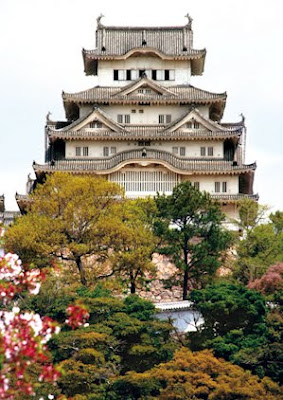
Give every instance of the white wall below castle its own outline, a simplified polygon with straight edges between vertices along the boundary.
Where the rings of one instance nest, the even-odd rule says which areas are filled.
[[[189,84],[190,82],[191,72],[190,61],[168,61],[155,57],[131,57],[126,60],[98,61],[98,71],[97,84],[101,86],[125,86],[134,81],[114,81],[114,70],[124,70],[128,69],[143,70],[163,70],[167,69],[171,70],[175,70],[175,80],[171,81],[156,81],[164,86],[172,86],[180,84]]]
[[[110,117],[117,122],[117,114],[130,114],[130,123],[134,125],[144,124],[146,125],[155,124],[159,124],[159,114],[170,114],[172,117],[172,122],[176,119],[186,115],[189,110],[189,105],[185,106],[163,105],[158,106],[153,105],[149,106],[129,105],[113,105],[109,106],[101,106],[100,109],[106,113]],[[197,109],[205,118],[209,118],[209,107],[205,105],[198,105]],[[80,106],[80,118],[88,114],[93,109],[92,104],[87,106]],[[131,112],[135,109],[135,113]],[[142,97],[141,100],[142,103]]]
[[[177,149],[177,156],[180,156],[180,147],[185,148],[185,158],[197,158],[201,156],[200,151],[201,147],[213,147],[213,158],[218,159],[223,158],[223,142],[217,141],[212,142],[208,140],[206,141],[151,141],[151,145],[146,148],[173,153],[173,147]],[[100,158],[104,157],[104,147],[115,148],[116,153],[143,148],[143,145],[139,146],[139,142],[137,141],[83,141],[76,140],[67,142],[66,143],[66,158],[76,158],[76,147],[88,147],[88,158]],[[207,157],[202,157],[205,161]]]

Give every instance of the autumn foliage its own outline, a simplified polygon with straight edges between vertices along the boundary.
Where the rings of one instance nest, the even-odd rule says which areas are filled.
[[[271,294],[277,291],[278,290],[283,289],[283,263],[281,262],[280,262],[276,264],[269,267],[266,272],[262,277],[253,281],[248,284],[249,289],[254,289],[260,291],[261,293],[266,295]]]

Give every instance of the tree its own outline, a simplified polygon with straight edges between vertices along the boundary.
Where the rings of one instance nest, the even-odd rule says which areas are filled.
[[[212,347],[217,357],[221,357],[252,371],[262,377],[266,375],[279,382],[281,381],[283,375],[282,366],[283,351],[282,346],[282,315],[274,302],[269,313],[266,304],[266,299],[259,293],[239,285],[224,283],[210,286],[202,290],[193,290],[190,296],[195,308],[203,315],[204,322],[197,332],[188,333],[189,346],[193,351]]]
[[[283,290],[283,263],[281,262],[276,264],[269,267],[264,275],[260,278],[250,282],[248,285],[249,290],[250,289],[254,289],[260,291],[262,294],[267,295],[273,294],[277,291],[279,290]]]
[[[124,198],[122,189],[116,184],[103,179],[89,176],[78,176],[62,173],[55,173],[48,177],[43,185],[39,185],[35,191],[30,197],[30,208],[27,214],[18,219],[15,224],[7,230],[5,238],[5,248],[19,253],[25,262],[32,262],[41,266],[52,260],[66,260],[75,264],[79,273],[82,285],[88,285],[93,278],[94,270],[91,266],[95,263],[101,262],[104,271],[98,271],[94,277],[109,277],[116,274],[130,282],[131,292],[135,292],[137,281],[143,282],[144,273],[148,270],[152,270],[151,257],[154,247],[154,240],[153,235],[146,220],[145,211],[134,202]]]
[[[25,262],[36,262],[44,257],[49,260],[59,257],[73,261],[77,266],[82,284],[86,284],[87,280],[83,259],[93,254],[101,256],[105,255],[106,250],[113,238],[111,234],[112,230],[113,205],[117,197],[123,195],[122,190],[115,184],[101,179],[88,176],[78,176],[62,173],[56,173],[47,177],[46,181],[43,185],[39,185],[35,191],[30,197],[30,209],[28,213],[17,220],[15,224],[7,230],[5,238],[5,247],[19,253]]]
[[[130,372],[123,377],[120,377],[113,382],[108,393],[107,400],[116,400],[120,399],[131,400],[145,399],[168,400],[180,400],[184,399],[191,400],[203,399],[208,400],[260,400],[264,399],[269,400],[277,400],[282,392],[277,384],[266,378],[262,380],[239,367],[230,363],[214,357],[211,351],[205,350],[200,352],[194,353],[185,348],[182,348],[175,353],[173,360],[157,366],[143,373]]]
[[[176,345],[175,341],[171,337],[172,326],[166,322],[157,320],[155,316],[155,309],[153,304],[133,294],[123,300],[117,299],[110,296],[106,298],[100,297],[93,297],[94,292],[85,290],[80,292],[85,296],[81,299],[88,308],[90,313],[89,326],[74,330],[63,330],[50,341],[49,348],[53,356],[53,360],[62,372],[58,382],[63,394],[68,396],[83,395],[87,398],[104,399],[106,391],[109,386],[109,381],[114,379],[130,370],[142,372],[161,362],[165,362],[172,358]]]
[[[237,248],[238,256],[234,276],[240,281],[245,284],[260,278],[266,271],[269,266],[277,262],[283,261],[283,233],[282,228],[283,222],[283,213],[279,211],[269,215],[269,222],[266,217],[266,223],[261,223],[265,210],[261,208],[255,202],[247,201],[240,206],[241,227],[245,226],[243,239],[239,241]]]
[[[139,207],[136,201],[127,201],[122,203],[120,202],[117,207],[115,224],[119,240],[114,248],[110,258],[112,269],[111,274],[115,274],[119,276],[122,281],[130,284],[130,293],[135,294],[137,284],[143,285],[145,279],[148,273],[154,274],[155,270],[155,266],[151,262],[153,253],[155,249],[155,238],[150,227],[149,223],[146,222],[148,218],[145,214],[145,210]]]
[[[203,281],[207,281],[215,272],[219,265],[219,257],[222,251],[226,249],[231,240],[231,236],[221,225],[224,220],[224,215],[221,213],[219,204],[213,201],[208,193],[201,192],[192,186],[190,182],[183,182],[175,187],[171,195],[167,196],[158,194],[155,199],[157,208],[157,214],[154,226],[155,232],[161,239],[158,251],[168,255],[183,274],[183,299],[187,299],[188,287],[189,282],[191,286],[198,285]]]

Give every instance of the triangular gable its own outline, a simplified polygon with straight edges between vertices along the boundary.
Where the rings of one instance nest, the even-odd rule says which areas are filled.
[[[198,129],[206,129],[210,131],[226,131],[227,129],[213,121],[208,118],[204,117],[196,108],[192,108],[185,116],[183,116],[178,120],[173,121],[165,130],[165,131],[170,132],[176,131],[177,130],[181,128],[186,128],[186,125],[191,122],[195,124],[195,122],[200,124],[200,128]]]
[[[146,77],[142,77],[137,81],[128,85],[121,90],[121,91],[112,96],[114,97],[125,96],[126,96],[130,95],[137,91],[138,89],[143,88],[151,89],[160,95],[171,96],[176,96],[175,94],[166,88],[163,87],[158,84],[154,81]]]
[[[90,125],[89,124],[96,121],[101,123],[111,130],[117,132],[125,131],[125,128],[124,128],[119,124],[111,118],[108,115],[98,108],[94,108],[91,112],[79,119],[75,121],[71,124],[57,131],[67,131],[71,130],[78,131],[82,129],[86,128]]]

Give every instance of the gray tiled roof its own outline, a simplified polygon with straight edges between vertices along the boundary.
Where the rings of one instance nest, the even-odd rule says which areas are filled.
[[[205,160],[198,158],[181,158],[165,151],[161,151],[152,149],[148,149],[144,158],[143,149],[137,149],[121,152],[109,158],[83,159],[67,159],[59,161],[55,160],[52,164],[47,164],[41,165],[36,163],[32,164],[36,174],[52,172],[59,170],[60,171],[79,173],[90,172],[104,174],[110,173],[118,167],[119,165],[122,166],[130,162],[147,161],[149,162],[165,164],[172,167],[175,172],[180,172],[184,174],[188,173],[207,174],[239,174],[253,172],[256,168],[256,163],[247,165],[243,164],[236,164],[229,161],[219,160]]]
[[[100,25],[96,32],[96,49],[94,53],[104,55],[108,54],[113,55],[123,55],[135,48],[153,48],[167,55],[187,55],[191,53],[192,47],[193,33],[187,26],[165,27],[128,27],[106,26]]]
[[[214,93],[200,89],[190,85],[177,85],[179,86],[166,87],[173,93],[172,95],[168,94],[153,94],[147,96],[135,94],[123,95],[119,95],[119,92],[125,88],[119,87],[101,87],[97,86],[90,89],[75,93],[63,93],[62,95],[64,102],[80,102],[84,103],[101,102],[109,102],[113,104],[128,101],[129,103],[150,101],[151,103],[158,102],[158,103],[163,102],[167,103],[168,101],[179,102],[184,102],[188,103],[192,102],[203,103],[209,103],[221,101],[225,102],[227,96],[226,92],[222,93]]]

